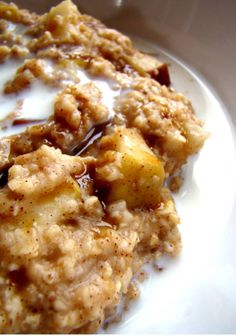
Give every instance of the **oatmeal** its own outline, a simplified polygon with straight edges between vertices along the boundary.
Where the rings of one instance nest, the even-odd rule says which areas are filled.
[[[117,318],[116,309],[123,299],[127,302],[138,297],[139,292],[135,282],[143,272],[141,266],[165,254],[175,257],[181,250],[181,240],[178,228],[180,222],[170,191],[178,189],[181,183],[180,172],[188,157],[201,149],[207,136],[202,123],[195,115],[190,101],[183,95],[169,88],[170,80],[167,66],[156,59],[137,50],[128,37],[106,26],[94,18],[80,13],[76,6],[69,0],[65,0],[42,16],[20,9],[14,4],[0,3],[0,69],[2,73],[0,98],[2,135],[0,148],[0,333],[94,333],[109,320]]]

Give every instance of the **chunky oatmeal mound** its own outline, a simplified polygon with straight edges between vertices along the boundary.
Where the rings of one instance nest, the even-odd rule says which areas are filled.
[[[17,157],[14,164],[9,170],[8,184],[0,191],[0,240],[1,266],[0,270],[1,332],[11,333],[28,332],[67,333],[72,331],[95,331],[118,304],[122,295],[128,293],[134,272],[138,271],[143,262],[157,254],[167,253],[174,255],[180,250],[180,242],[177,227],[179,220],[169,191],[158,186],[158,201],[152,211],[147,208],[135,207],[136,198],[126,202],[125,195],[121,198],[117,197],[118,187],[113,191],[111,188],[111,197],[118,200],[111,201],[105,208],[99,197],[94,195],[94,183],[85,172],[92,171],[97,164],[92,157],[73,157],[62,154],[60,150],[44,145],[34,152]],[[143,181],[146,187],[151,187],[154,177],[150,176],[148,181]],[[102,164],[98,164],[98,174],[102,176]],[[115,172],[109,172],[107,176],[113,175],[116,182]],[[119,170],[119,164],[115,169]],[[151,155],[147,150],[147,155]]]
[[[169,88],[170,80],[167,66],[153,57],[139,52],[128,37],[106,26],[94,18],[80,13],[75,5],[69,0],[65,0],[42,16],[20,9],[14,4],[0,3],[0,70],[8,69],[11,74],[8,78],[4,71],[1,92],[2,109],[9,101],[17,104],[0,122],[0,218],[0,333],[80,333],[97,331],[107,319],[115,314],[117,307],[123,299],[130,300],[138,296],[135,278],[143,265],[164,255],[177,256],[181,249],[181,242],[178,228],[179,220],[171,194],[166,182],[167,177],[175,177],[179,173],[189,156],[200,150],[207,136],[202,123],[195,115],[191,104],[185,96]],[[43,92],[39,106],[30,101]],[[44,117],[39,120],[35,113],[38,108]],[[14,135],[7,134],[10,126]]]

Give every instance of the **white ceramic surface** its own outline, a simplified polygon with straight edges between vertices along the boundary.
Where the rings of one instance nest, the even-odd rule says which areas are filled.
[[[143,1],[133,0],[78,0],[80,8],[102,19],[111,26],[142,39],[137,41],[143,50],[151,50],[170,60],[173,86],[190,97],[198,115],[206,121],[206,128],[210,131],[211,135],[199,156],[192,159],[185,170],[185,183],[176,198],[177,208],[182,220],[181,229],[183,241],[183,251],[178,260],[167,262],[162,260],[165,270],[157,274],[152,272],[149,279],[143,284],[141,297],[125,315],[122,323],[110,327],[107,332],[118,333],[236,333],[236,222],[236,199],[235,195],[236,179],[235,131],[236,117],[236,101],[235,97],[236,79],[236,22],[235,18],[236,8],[236,1],[232,0],[221,1],[211,0],[147,0]],[[43,0],[39,2],[33,1],[18,1],[23,6],[38,9],[42,12],[58,1]],[[160,45],[175,58],[156,49],[156,45]]]

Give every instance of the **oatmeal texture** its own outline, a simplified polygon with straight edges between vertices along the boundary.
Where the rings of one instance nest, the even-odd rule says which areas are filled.
[[[120,301],[122,295],[128,293],[133,274],[139,269],[144,262],[156,255],[167,253],[175,256],[181,247],[177,225],[179,221],[169,190],[162,188],[159,201],[154,210],[134,208],[129,210],[125,200],[111,202],[105,211],[97,196],[93,196],[92,187],[85,187],[82,191],[73,176],[83,174],[84,165],[94,165],[91,160],[68,156],[44,145],[36,151],[19,157],[9,171],[9,183],[0,192],[0,252],[2,257],[0,264],[0,296],[2,304],[0,308],[1,324],[1,331],[6,333],[19,332],[54,332],[67,333],[73,330],[86,330],[93,331],[103,323],[104,319]]]
[[[166,179],[170,180],[170,189],[177,190],[181,183],[179,173],[189,156],[199,151],[208,135],[203,128],[203,124],[194,113],[192,105],[186,97],[169,87],[170,81],[167,65],[137,50],[127,36],[107,27],[95,18],[82,14],[70,0],[65,0],[42,16],[18,8],[15,4],[0,3],[0,65],[19,62],[19,66],[11,78],[5,81],[2,92],[4,98],[25,97],[35,82],[56,90],[52,116],[38,124],[28,126],[23,132],[0,139],[0,333],[93,333],[106,323],[108,318],[118,319],[116,308],[123,299],[127,302],[138,297],[139,293],[134,280],[142,271],[143,264],[165,255],[177,256],[182,248],[178,225],[180,221],[169,188],[164,186]],[[17,111],[12,111],[1,122],[14,124],[13,120],[20,122],[20,114],[25,105],[21,99]],[[108,84],[111,90],[116,90],[109,104],[101,82]],[[85,83],[83,73],[87,79]]]
[[[194,115],[190,101],[182,94],[171,90],[150,79],[140,78],[135,80],[132,86],[133,90],[120,98],[117,103],[117,122],[125,123],[128,127],[135,127],[141,131],[145,140],[150,143],[153,149],[165,162],[165,169],[168,174],[172,174],[182,166],[186,161],[189,155],[196,153],[203,145],[206,138],[206,134],[202,128],[203,123]]]

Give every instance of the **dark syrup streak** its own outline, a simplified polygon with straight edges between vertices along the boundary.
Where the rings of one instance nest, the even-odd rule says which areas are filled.
[[[107,127],[110,123],[111,122],[107,122],[99,125],[97,125],[90,130],[82,141],[78,144],[72,148],[70,155],[74,155],[79,156],[85,152],[88,148],[103,136]]]
[[[2,188],[7,184],[8,180],[8,169],[4,170],[1,174],[0,172],[0,188]]]
[[[33,123],[39,123],[46,122],[46,119],[25,119],[21,118],[23,119],[15,119],[12,124],[12,126],[25,125]]]

